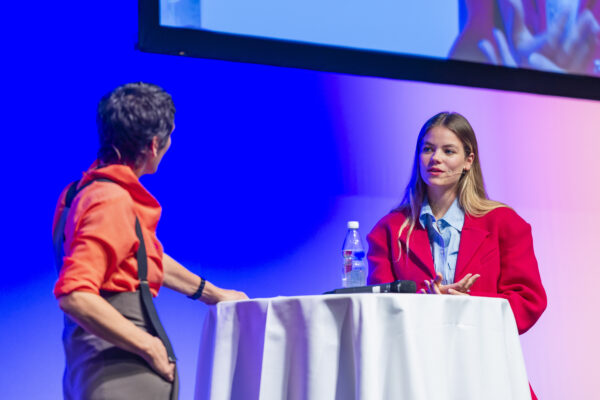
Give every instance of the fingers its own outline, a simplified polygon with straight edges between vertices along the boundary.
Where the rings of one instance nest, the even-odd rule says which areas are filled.
[[[493,29],[492,33],[496,47],[488,40],[484,39],[478,42],[478,47],[490,64],[512,67],[517,67],[518,65],[510,49],[510,47],[505,34],[500,29]]]
[[[469,273],[465,275],[462,279],[458,282],[456,283],[461,284],[465,282],[466,282],[467,279],[473,275],[470,273]]]
[[[441,291],[443,277],[442,277],[441,273],[438,272],[435,279],[430,281],[428,284],[429,290],[430,288],[430,293],[435,294],[442,294],[442,289]]]
[[[424,283],[427,289],[420,289],[419,293],[440,294],[468,294],[468,293],[475,282],[480,278],[479,274],[468,273],[459,281],[449,285],[442,285],[442,275],[438,271],[436,274],[436,278],[432,280],[424,280]]]
[[[175,369],[175,363],[171,362],[169,362],[169,364],[165,372],[165,374],[161,374],[167,381],[172,382],[174,381]]]
[[[424,282],[427,288],[426,291],[426,293],[432,294],[433,293],[432,289],[432,285],[430,281],[429,280],[425,280]],[[422,290],[424,290],[423,288]]]
[[[586,6],[581,11],[574,24],[569,24],[569,13],[565,11],[548,27],[546,44],[542,50],[529,54],[529,62],[532,67],[553,72],[594,73],[594,62],[600,36],[600,25],[591,10]]]
[[[547,41],[546,45],[548,46],[543,50],[553,52],[560,48],[563,44],[567,37],[567,25],[569,20],[569,16],[568,12],[561,12],[558,16],[550,25],[547,30]]]
[[[235,290],[219,288],[212,286],[214,288],[210,296],[208,296],[203,300],[206,304],[211,305],[221,302],[228,301],[248,300],[250,298],[243,292]]]
[[[501,16],[504,26],[512,27],[512,32],[508,32],[513,38],[518,37],[521,32],[526,29],[525,22],[525,14],[522,1],[518,0],[498,0],[498,4],[500,11]]]
[[[153,366],[156,372],[157,372],[166,380],[170,382],[174,382],[174,378],[175,364],[173,363],[168,361],[168,360],[164,363],[162,359],[161,361]]]
[[[449,293],[450,289],[456,292],[467,293],[469,292],[471,287],[477,280],[481,276],[478,274],[474,274],[468,273],[459,281],[449,285],[444,286],[445,292]]]
[[[480,276],[479,274],[474,274],[468,273],[458,282],[454,285],[453,289],[459,291],[463,292],[467,292],[477,280]]]
[[[565,51],[569,57],[568,69],[572,72],[578,72],[582,73],[586,72],[588,65],[593,62],[597,45],[600,30],[600,26],[592,13],[588,10],[584,10],[577,20],[576,27],[571,31],[575,31],[576,37],[569,42],[569,46],[565,45]]]
[[[464,288],[467,284],[469,280],[473,275],[474,274],[468,273],[462,279],[455,283],[456,286],[460,288]],[[477,276],[479,276],[478,274]]]
[[[175,364],[169,361],[166,349],[164,345],[160,339],[154,336],[151,340],[150,348],[145,358],[152,368],[160,375],[169,382],[173,382],[175,371]]]
[[[498,29],[493,29],[493,35],[499,50],[502,65],[510,67],[517,67],[517,63],[514,58],[510,50],[508,42],[504,33]]]
[[[599,40],[596,34],[588,40],[590,48],[588,59],[586,63],[590,69],[588,72],[593,74],[598,75],[599,71],[595,64],[595,60],[600,59],[599,44],[600,46]],[[585,13],[583,12],[588,11],[594,16],[600,16],[600,0],[588,0],[580,2],[580,13]]]
[[[424,282],[427,288],[425,293],[434,294],[442,294],[440,289],[440,285],[437,283],[437,278],[436,276],[436,280],[425,280]]]
[[[223,296],[220,301],[230,301],[245,300],[249,299],[247,295],[243,292],[238,291],[234,290],[226,290]]]
[[[586,7],[587,8],[591,11],[593,15],[600,15],[600,1],[596,0],[588,0],[588,3]]]
[[[495,65],[499,65],[500,63],[496,54],[495,48],[494,47],[490,41],[484,39],[478,42],[478,47],[480,50],[484,55],[490,64]]]
[[[571,24],[573,15],[568,11],[561,12],[549,21],[546,31],[532,34],[525,22],[524,3],[520,0],[498,0],[500,14],[506,30],[493,29],[491,38],[480,40],[477,44],[478,48],[490,64],[514,67],[523,66],[551,72],[564,72],[598,74],[600,69],[596,64],[600,64],[596,62],[600,57],[600,24],[596,16],[600,14],[600,0],[582,0],[576,20]]]
[[[600,5],[600,1],[596,0],[581,0],[580,2],[579,11],[581,12],[586,9],[588,9],[592,11],[593,12],[600,12],[600,9],[595,9]]]
[[[566,72],[551,61],[551,60],[539,53],[532,53],[529,57],[528,61],[531,67],[541,70],[546,71],[560,73]]]
[[[468,278],[464,286],[465,290],[465,292],[469,290],[471,290],[470,289],[480,276],[479,274],[476,274],[469,277]],[[470,275],[472,274],[467,274]]]
[[[443,277],[441,273],[437,271],[435,280],[433,280],[431,285],[434,293],[437,294],[442,294],[442,285]]]
[[[456,295],[469,296],[469,294],[468,293],[464,293],[450,288],[449,290],[448,288],[448,294],[452,295]]]

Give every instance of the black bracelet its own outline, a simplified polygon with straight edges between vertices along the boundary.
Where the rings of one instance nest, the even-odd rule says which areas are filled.
[[[204,278],[200,277],[201,281],[199,286],[196,292],[188,297],[189,298],[193,300],[196,300],[201,297],[202,293],[206,283],[206,281]]]

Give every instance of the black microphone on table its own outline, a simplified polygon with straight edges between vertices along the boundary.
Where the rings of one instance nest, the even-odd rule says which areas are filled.
[[[323,293],[325,294],[341,294],[364,293],[416,293],[416,282],[409,280],[397,280],[390,283],[363,286],[337,289]]]

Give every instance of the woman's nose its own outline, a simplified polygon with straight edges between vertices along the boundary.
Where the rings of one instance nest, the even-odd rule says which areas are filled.
[[[432,162],[437,163],[441,162],[441,155],[442,155],[440,151],[438,150],[436,150],[432,155],[431,160]]]

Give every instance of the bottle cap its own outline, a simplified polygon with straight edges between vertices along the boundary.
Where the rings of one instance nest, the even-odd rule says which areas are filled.
[[[359,222],[357,221],[348,221],[347,226],[348,229],[358,229],[359,227]]]

